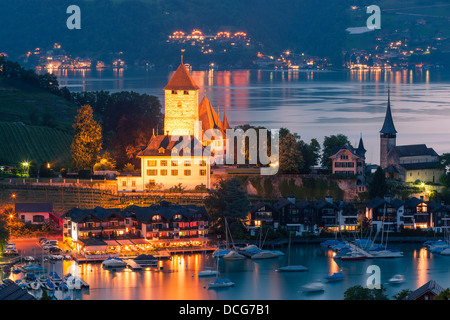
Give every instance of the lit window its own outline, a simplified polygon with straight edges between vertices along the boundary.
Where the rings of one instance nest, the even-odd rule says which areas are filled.
[[[206,161],[205,160],[201,160],[200,162],[200,166],[206,166]]]
[[[157,160],[148,160],[147,166],[148,165],[150,167],[157,166]]]
[[[171,170],[171,175],[173,176],[177,176],[178,174],[178,170]]]
[[[126,181],[122,181],[122,186],[125,187],[126,187],[127,184]]]
[[[167,174],[167,170],[165,169],[161,170],[160,171],[161,176],[166,176]]]
[[[185,166],[191,166],[191,161],[190,160],[186,160],[184,163]]]
[[[161,166],[167,166],[167,160],[161,160],[160,163]]]
[[[156,176],[157,174],[157,170],[153,169],[149,169],[148,171],[147,169],[147,175],[150,176]]]
[[[172,166],[178,166],[178,161],[176,160],[172,160],[171,163]]]
[[[184,170],[184,175],[186,176],[190,176],[191,174],[191,170]]]

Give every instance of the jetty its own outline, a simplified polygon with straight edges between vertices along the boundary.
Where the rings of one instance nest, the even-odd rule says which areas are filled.
[[[351,248],[354,251],[360,254],[365,256],[367,258],[374,258],[374,256],[370,253],[358,246],[353,243],[348,242],[344,243]]]

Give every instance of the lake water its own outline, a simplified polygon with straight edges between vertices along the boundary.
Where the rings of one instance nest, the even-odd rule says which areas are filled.
[[[192,77],[200,87],[200,99],[206,95],[220,116],[226,111],[231,126],[249,123],[253,125],[260,125],[270,129],[285,127],[299,134],[307,143],[314,137],[322,144],[324,136],[341,133],[347,135],[351,143],[356,145],[362,133],[367,152],[366,162],[379,164],[379,131],[382,126],[386,110],[388,86],[390,87],[392,111],[397,131],[397,145],[418,144],[427,144],[439,153],[450,152],[450,125],[450,72],[426,71],[409,71],[373,72],[343,71],[337,72],[323,71],[239,70],[232,71],[191,71]],[[56,71],[61,86],[66,86],[73,91],[87,91],[106,90],[112,92],[127,90],[158,96],[163,104],[163,87],[168,83],[173,71],[135,69],[115,70],[110,69],[101,71]]]
[[[222,277],[231,279],[235,283],[234,287],[218,289],[208,289],[207,283],[214,281],[214,277],[198,278],[197,272],[216,263],[211,254],[190,254],[173,256],[173,259],[162,262],[163,271],[148,270],[134,271],[123,269],[119,271],[111,271],[103,269],[100,263],[78,265],[73,261],[64,261],[45,267],[50,271],[55,271],[62,275],[77,272],[91,287],[87,290],[69,294],[73,299],[92,300],[341,300],[345,290],[354,285],[365,285],[370,274],[366,273],[369,265],[379,265],[381,272],[381,281],[387,288],[386,294],[390,297],[404,289],[414,290],[430,280],[434,280],[444,288],[450,287],[449,267],[450,256],[441,256],[430,253],[419,244],[394,244],[390,245],[404,252],[404,257],[391,259],[373,259],[362,261],[341,261],[333,258],[333,251],[324,249],[317,244],[292,245],[290,264],[300,264],[310,268],[307,272],[281,273],[274,271],[279,267],[287,264],[287,255],[265,260],[253,260],[249,259],[234,261],[219,260],[219,270]],[[325,286],[325,291],[318,293],[305,293],[301,291],[301,285],[320,280]],[[333,283],[327,283],[325,277],[340,270],[344,273],[344,280]],[[404,274],[406,281],[398,285],[389,285],[388,280],[396,274]],[[13,279],[21,278],[22,274],[9,276]],[[287,251],[287,246],[280,250]]]

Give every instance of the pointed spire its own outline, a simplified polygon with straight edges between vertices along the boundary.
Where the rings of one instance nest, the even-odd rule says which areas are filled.
[[[383,126],[380,132],[380,133],[387,134],[393,134],[397,133],[397,132],[395,128],[392,116],[390,102],[390,89],[388,89],[388,102],[387,107],[386,114]]]
[[[223,123],[223,128],[224,130],[231,129],[231,128],[229,124],[227,119],[226,112],[224,112]]]
[[[364,156],[365,156],[366,151],[368,151],[364,148],[363,137],[362,139],[362,134],[361,132],[360,137],[359,144],[357,149],[356,151],[359,155]]]
[[[183,63],[181,63],[175,72],[167,85],[164,89],[165,90],[198,90],[200,89],[194,81],[189,73]]]

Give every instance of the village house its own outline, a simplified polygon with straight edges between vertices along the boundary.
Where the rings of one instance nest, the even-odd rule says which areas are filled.
[[[346,145],[340,148],[332,148],[333,155],[330,157],[332,161],[332,166],[331,171],[333,175],[344,177],[352,177],[356,178],[357,192],[366,192],[365,171],[365,156],[366,150],[364,147],[362,136],[359,142],[358,148],[356,149],[348,145]]]
[[[41,225],[45,224],[52,223],[58,228],[62,226],[62,221],[58,214],[54,212],[52,203],[15,203],[15,212],[19,220],[23,222],[37,225]]]

